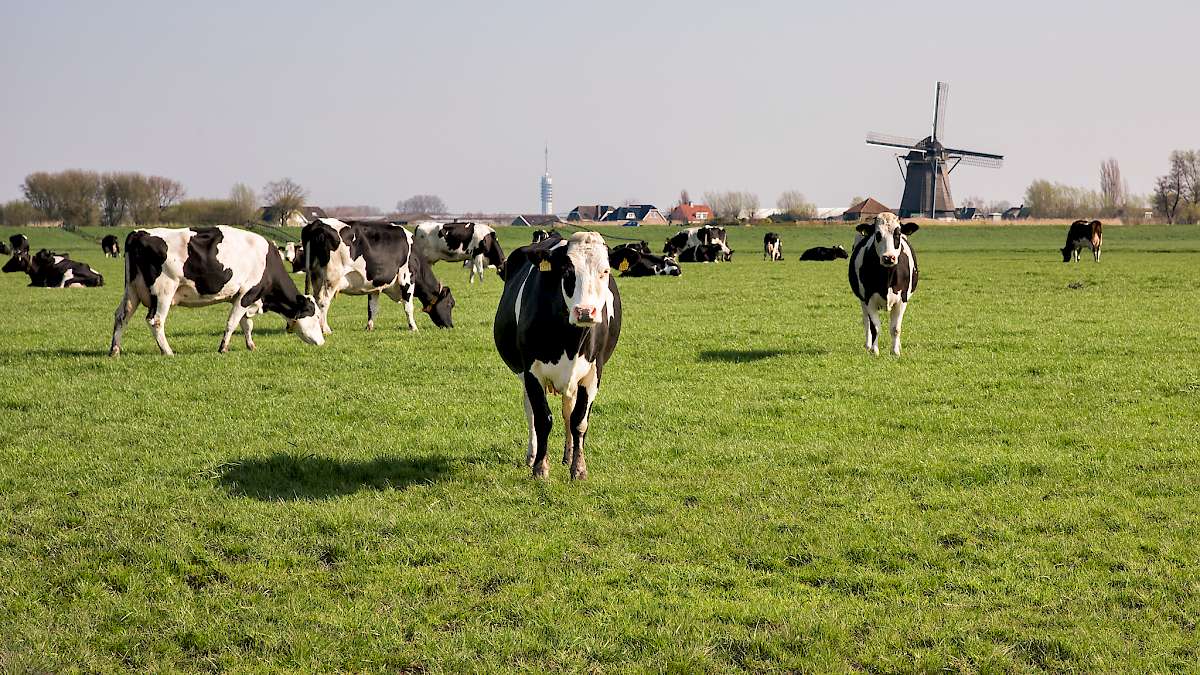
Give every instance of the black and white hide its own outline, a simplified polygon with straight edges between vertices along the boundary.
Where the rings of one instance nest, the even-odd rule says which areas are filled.
[[[813,247],[806,250],[800,255],[800,260],[805,261],[832,261],[838,259],[847,259],[849,256],[848,252],[841,245],[836,245],[832,247]]]
[[[733,251],[726,249],[722,244],[716,243],[711,244],[701,244],[683,249],[679,254],[678,259],[679,263],[704,263],[730,261]]]
[[[907,237],[919,229],[915,223],[901,223],[894,213],[884,213],[875,217],[873,222],[860,224],[849,262],[849,281],[852,290],[861,303],[867,350],[877,356],[880,327],[879,311],[888,310],[893,354],[899,356],[901,349],[901,328],[907,304],[916,289],[918,281],[918,264]]]
[[[16,253],[23,252],[28,253],[30,250],[30,240],[24,234],[15,234],[8,237],[11,245],[11,252],[15,254]]]
[[[324,344],[314,298],[299,292],[286,270],[277,248],[260,235],[226,226],[215,227],[138,229],[130,233],[125,240],[125,286],[124,295],[115,313],[110,355],[120,354],[122,333],[129,319],[140,305],[148,306],[147,319],[162,355],[174,354],[165,336],[165,323],[172,306],[199,307],[225,302],[232,305],[218,351],[228,352],[230,339],[237,326],[241,326],[247,349],[253,350],[253,317],[266,311],[278,313],[287,319],[289,330],[297,332],[303,342],[315,345]]]
[[[641,252],[636,248],[628,248],[619,246],[611,250],[609,256],[610,266],[619,271],[621,277],[672,276],[681,276],[681,269],[674,259]]]
[[[769,232],[764,235],[764,260],[775,261],[779,261],[783,260],[781,239],[777,233]]]
[[[1073,261],[1078,262],[1080,258],[1080,252],[1085,247],[1090,247],[1093,253],[1095,263],[1100,261],[1103,232],[1101,221],[1097,220],[1090,221],[1078,220],[1072,223],[1068,232],[1065,246],[1061,250],[1064,263]]]
[[[75,287],[103,287],[103,276],[85,263],[75,261],[66,256],[43,249],[31,256],[27,250],[17,250],[0,270],[6,273],[23,272],[30,277],[30,287],[62,288]]]
[[[527,460],[536,478],[548,476],[548,440],[553,420],[547,394],[561,395],[565,433],[563,463],[571,466],[571,478],[582,479],[587,475],[584,447],[590,416],[605,366],[616,347],[621,329],[621,302],[616,283],[611,274],[604,239],[595,232],[577,232],[568,239],[553,239],[515,250],[507,261],[505,283],[494,321],[494,342],[504,363],[520,378],[529,433]]]
[[[663,253],[669,256],[677,255],[689,248],[693,248],[703,245],[716,244],[720,246],[726,260],[731,259],[732,252],[727,245],[726,240],[727,234],[725,228],[714,226],[699,226],[685,229],[680,231],[667,240],[664,246]]]
[[[504,255],[494,231],[490,226],[468,222],[445,223],[428,221],[416,224],[413,234],[415,247],[425,261],[432,265],[438,261],[457,262],[470,260],[469,282],[474,283],[476,276],[482,283],[485,266],[493,266],[503,279]]]
[[[120,255],[120,250],[118,238],[114,235],[110,234],[103,237],[101,243],[101,249],[105,256],[115,258]]]

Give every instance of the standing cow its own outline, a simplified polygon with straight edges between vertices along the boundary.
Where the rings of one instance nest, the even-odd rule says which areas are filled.
[[[861,303],[866,341],[866,350],[878,355],[879,311],[885,309],[889,312],[893,354],[899,356],[901,349],[901,327],[907,303],[917,287],[918,277],[917,261],[907,237],[919,229],[915,223],[901,223],[894,213],[884,213],[875,217],[873,223],[860,223],[849,262],[849,282],[854,293]]]
[[[416,224],[414,235],[414,243],[418,252],[431,265],[439,261],[457,262],[471,260],[469,282],[473,284],[477,275],[481,284],[485,265],[494,266],[503,279],[504,255],[493,228],[483,224],[460,222],[445,223],[428,221]]]
[[[1083,220],[1076,220],[1071,225],[1067,235],[1066,244],[1061,250],[1064,263],[1073,261],[1078,262],[1080,258],[1080,251],[1086,246],[1090,246],[1095,262],[1099,262],[1101,254],[1102,236],[1102,223],[1098,220],[1089,221]]]
[[[105,236],[104,236],[101,242],[101,249],[105,256],[114,258],[118,257],[120,253],[120,249],[117,237],[114,235],[110,234]]]
[[[781,239],[777,233],[769,232],[764,235],[764,260],[779,261],[783,261]]]
[[[568,240],[554,239],[518,249],[507,259],[505,283],[494,321],[494,338],[498,352],[510,370],[521,378],[529,435],[527,462],[536,478],[548,476],[547,443],[553,420],[546,393],[561,394],[565,434],[563,464],[570,464],[572,479],[583,479],[587,475],[584,446],[590,415],[605,365],[615,349],[621,329],[621,303],[616,283],[611,274],[604,239],[596,232],[576,232]]]
[[[75,261],[66,256],[43,249],[31,256],[27,249],[14,252],[12,257],[0,270],[6,273],[15,272],[25,272],[29,277],[31,287],[63,288],[74,287],[103,287],[103,277],[86,263]]]
[[[232,306],[218,352],[228,352],[231,335],[240,323],[247,348],[254,351],[252,318],[266,310],[282,314],[304,342],[320,346],[324,342],[315,301],[311,296],[301,294],[286,271],[277,249],[260,235],[226,226],[215,227],[138,229],[130,233],[125,240],[125,286],[124,295],[115,313],[110,356],[120,355],[122,333],[127,322],[139,305],[148,306],[147,321],[163,356],[174,354],[165,336],[165,324],[171,306],[199,307],[228,301]]]
[[[374,329],[380,293],[386,294],[395,302],[404,304],[409,330],[418,330],[414,318],[414,297],[421,302],[422,309],[438,327],[453,327],[452,310],[456,303],[449,287],[442,286],[434,276],[429,265],[413,251],[413,236],[403,226],[375,221],[344,221],[321,217],[301,230],[306,262],[306,288],[311,284],[315,294],[322,331],[331,333],[327,318],[330,305],[338,293],[368,296],[368,311],[367,330]]]

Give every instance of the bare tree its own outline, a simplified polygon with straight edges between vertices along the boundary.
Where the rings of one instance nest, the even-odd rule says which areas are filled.
[[[795,219],[815,219],[817,211],[815,204],[808,202],[802,192],[795,190],[790,190],[782,193],[778,199],[776,205],[779,209],[789,216]]]
[[[257,198],[252,188],[242,183],[237,183],[231,188],[229,200],[231,204],[230,216],[233,222],[240,224],[245,224],[252,221],[257,207]]]
[[[99,220],[102,191],[101,176],[96,172],[80,170],[68,170],[57,173],[39,172],[28,175],[22,185],[24,196],[37,209],[50,218],[61,220],[65,229],[96,224]]]
[[[365,205],[338,205],[340,206],[327,207],[323,209],[329,217],[336,218],[363,218],[376,217],[382,215],[381,210],[373,206]]]
[[[304,188],[289,178],[284,178],[264,186],[262,197],[272,211],[275,219],[281,227],[286,225],[291,214],[301,209],[308,194]]]
[[[156,200],[159,214],[178,202],[185,196],[186,192],[182,184],[178,181],[160,176],[150,176],[147,180]]]
[[[1128,192],[1128,185],[1122,178],[1118,163],[1115,158],[1109,158],[1100,164],[1100,188],[1104,209],[1109,214],[1115,214],[1122,210],[1127,200]]]
[[[854,196],[850,201],[847,207],[852,207],[857,205],[865,200],[865,198],[861,196]]]
[[[740,192],[741,211],[739,213],[739,218],[750,220],[754,220],[756,213],[760,207],[760,201],[758,195],[748,191]]]
[[[397,203],[396,208],[398,212],[409,214],[428,214],[433,215],[447,213],[447,208],[444,202],[439,196],[430,194],[419,194]]]

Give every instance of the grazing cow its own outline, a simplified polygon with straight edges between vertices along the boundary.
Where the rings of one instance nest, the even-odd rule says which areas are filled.
[[[15,234],[10,236],[9,240],[11,244],[12,253],[24,252],[27,253],[30,251],[30,240],[24,234]]]
[[[120,249],[117,237],[114,235],[110,234],[103,237],[101,243],[101,249],[105,256],[114,258],[118,257],[120,253]]]
[[[722,250],[731,254],[726,242],[726,231],[724,227],[708,226],[702,226],[685,229],[679,232],[667,240],[663,250],[664,255],[675,255],[680,253],[685,249],[707,244],[720,244]]]
[[[515,250],[506,263],[505,285],[494,320],[494,338],[498,352],[509,369],[521,378],[529,433],[527,462],[536,478],[548,476],[547,443],[553,420],[546,393],[562,395],[562,416],[566,427],[563,463],[570,464],[572,479],[585,479],[587,472],[583,448],[592,409],[605,365],[615,349],[621,329],[621,301],[615,280],[610,273],[604,239],[596,232],[577,232],[568,239],[553,239]]]
[[[468,260],[472,262],[469,278],[470,283],[474,283],[476,275],[482,283],[485,264],[494,266],[503,279],[504,254],[498,242],[493,228],[482,224],[462,222],[443,223],[429,221],[417,224],[414,233],[414,245],[427,263],[433,264],[439,261],[454,262]]]
[[[861,302],[866,340],[866,350],[878,355],[879,311],[884,308],[889,312],[892,341],[892,353],[898,356],[901,350],[901,327],[907,303],[917,287],[918,277],[917,260],[907,237],[919,229],[915,223],[901,223],[894,213],[881,213],[872,222],[859,224],[849,264],[849,281],[854,294]]]
[[[103,277],[87,264],[69,259],[67,256],[43,249],[31,256],[27,250],[16,251],[12,257],[0,270],[6,273],[13,272],[25,272],[30,278],[29,286],[36,287],[58,288],[77,287],[96,287],[103,286]]]
[[[783,260],[781,239],[777,233],[769,232],[764,235],[764,259],[772,261],[779,261]]]
[[[722,244],[716,243],[710,244],[701,244],[683,249],[678,256],[678,261],[682,263],[687,262],[699,262],[703,263],[714,262],[730,261],[733,252],[725,248]]]
[[[247,348],[254,351],[252,318],[265,311],[278,312],[288,320],[288,329],[297,331],[301,340],[309,344],[322,345],[324,341],[314,298],[300,293],[285,269],[277,248],[260,235],[226,226],[212,227],[139,229],[130,233],[125,240],[125,292],[115,313],[110,356],[120,355],[123,328],[140,304],[148,307],[147,321],[163,356],[174,354],[165,336],[165,325],[171,306],[199,307],[228,301],[232,306],[218,351],[228,352],[231,335],[240,323]]]
[[[1101,254],[1102,236],[1102,223],[1098,220],[1089,221],[1083,220],[1076,220],[1071,224],[1067,236],[1066,244],[1061,250],[1063,257],[1063,262],[1079,261],[1081,249],[1086,246],[1090,246],[1095,262],[1099,262]]]
[[[849,256],[847,251],[841,245],[836,245],[832,247],[814,247],[806,250],[800,255],[800,260],[805,261],[830,261],[838,259],[847,259]]]
[[[534,231],[532,235],[532,239],[531,243],[535,244],[540,242],[550,237],[552,233],[545,230],[538,229]]]
[[[401,226],[379,221],[343,221],[331,218],[319,218],[302,229],[302,239],[307,261],[306,287],[311,283],[316,299],[321,327],[326,334],[331,332],[327,318],[330,305],[337,293],[368,296],[368,311],[367,330],[374,329],[380,293],[385,293],[396,303],[404,302],[409,330],[417,330],[414,314],[413,297],[420,301],[423,310],[437,327],[453,327],[452,312],[455,302],[449,287],[442,286],[434,276],[430,267],[419,255],[413,254],[413,235]]]

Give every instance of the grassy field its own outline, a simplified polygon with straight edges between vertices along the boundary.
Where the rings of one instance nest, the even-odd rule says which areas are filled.
[[[1200,664],[1200,344],[1194,314],[1200,270],[1200,229],[1157,226],[1109,228],[1103,262],[1060,263],[1064,227],[930,227],[913,236],[923,277],[906,318],[903,358],[869,357],[864,351],[860,310],[847,285],[845,263],[799,263],[798,252],[809,245],[850,244],[849,227],[781,229],[787,261],[761,263],[762,228],[731,230],[734,265],[686,265],[682,278],[621,279],[625,326],[594,411],[588,446],[590,480],[574,484],[556,463],[548,481],[533,481],[523,463],[526,434],[518,384],[495,354],[490,328],[501,285],[493,275],[473,289],[457,264],[434,268],[458,297],[454,330],[403,331],[403,309],[384,301],[379,330],[365,333],[365,299],[340,298],[330,314],[335,332],[323,348],[305,346],[272,315],[258,320],[257,352],[216,353],[227,307],[174,310],[166,327],[177,357],[160,358],[140,312],[126,332],[122,358],[106,357],[123,268],[89,239],[59,231],[31,231],[34,245],[66,250],[104,272],[104,289],[31,290],[24,275],[0,275],[0,364],[6,379],[0,401],[0,670],[526,671],[1184,671]],[[504,230],[505,251],[527,241],[528,231]],[[668,228],[636,231],[659,248]]]

